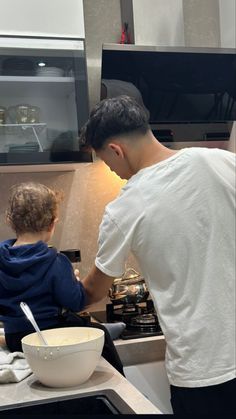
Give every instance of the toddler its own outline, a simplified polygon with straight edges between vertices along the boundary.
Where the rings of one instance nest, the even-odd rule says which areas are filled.
[[[48,246],[58,220],[58,212],[59,204],[62,199],[62,193],[54,191],[42,184],[29,182],[16,185],[11,188],[8,208],[6,214],[6,220],[16,234],[16,238],[0,242],[0,319],[3,323],[6,343],[10,351],[22,351],[21,340],[24,336],[35,331],[20,308],[20,302],[24,300],[29,306],[41,330],[62,327],[85,326],[96,327],[105,331],[105,342],[102,355],[123,375],[123,368],[117,352],[110,336],[105,327],[99,324],[93,324],[87,319],[77,314],[86,306],[86,295],[82,283],[76,279],[71,263],[65,255],[58,253],[56,249]]]

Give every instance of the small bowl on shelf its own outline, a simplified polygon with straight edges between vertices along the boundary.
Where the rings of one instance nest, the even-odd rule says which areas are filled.
[[[36,76],[49,77],[63,77],[64,75],[64,70],[60,68],[56,67],[42,67],[36,70]]]

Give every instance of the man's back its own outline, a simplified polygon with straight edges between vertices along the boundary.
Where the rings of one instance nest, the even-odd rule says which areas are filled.
[[[221,383],[235,377],[235,197],[235,155],[226,151],[211,149],[191,148],[182,150],[171,157],[157,164],[141,170],[129,180],[118,199],[108,205],[104,219],[110,218],[120,233],[120,243],[112,243],[114,254],[120,257],[130,248],[136,256],[154,299],[160,322],[167,341],[167,372],[171,384],[179,386],[195,387]],[[106,267],[108,275],[120,261],[109,259]],[[96,264],[99,268],[99,252]],[[103,261],[105,254],[103,247]]]

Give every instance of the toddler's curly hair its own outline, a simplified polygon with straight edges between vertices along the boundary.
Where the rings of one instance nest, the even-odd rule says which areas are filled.
[[[42,184],[31,182],[17,184],[11,187],[6,214],[6,219],[8,223],[18,236],[27,233],[36,233],[48,230],[53,222],[57,218],[58,212],[58,207],[64,196],[62,191],[53,190]]]

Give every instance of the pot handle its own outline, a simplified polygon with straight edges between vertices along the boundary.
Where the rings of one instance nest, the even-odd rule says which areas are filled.
[[[140,276],[140,274],[133,268],[127,268],[124,273],[122,277],[122,279],[126,279],[129,274],[132,274],[136,276]]]

